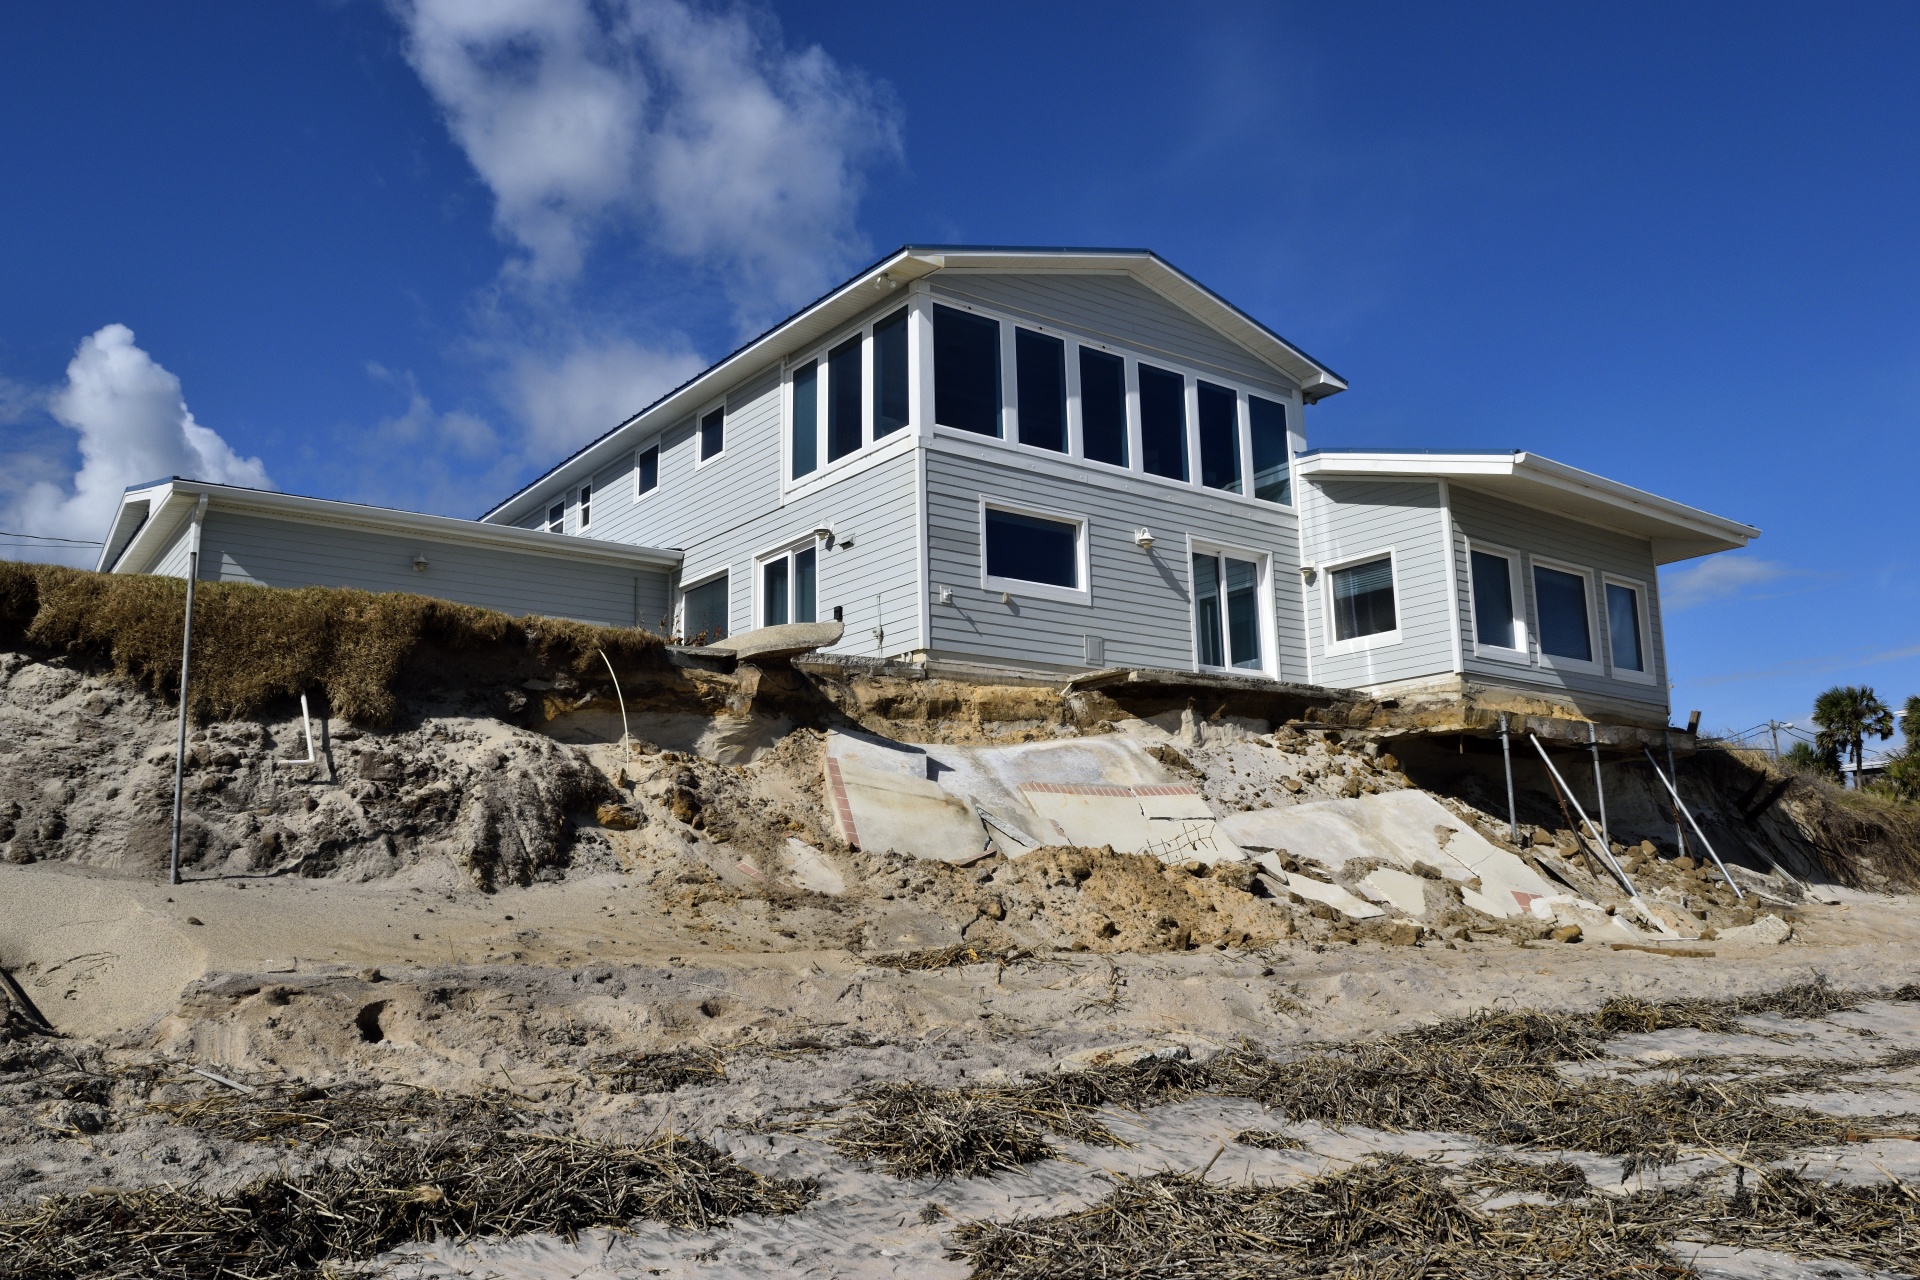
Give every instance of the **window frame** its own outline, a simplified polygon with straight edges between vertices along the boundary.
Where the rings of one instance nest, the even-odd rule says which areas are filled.
[[[800,538],[787,540],[764,549],[753,556],[752,615],[755,627],[784,624],[771,624],[760,621],[765,615],[765,566],[780,559],[788,560],[789,615],[793,613],[793,603],[796,599],[798,584],[796,558],[799,552],[810,550],[815,551],[815,602],[816,622],[820,613],[819,580],[823,558],[820,553],[819,539],[811,534]]]
[[[575,513],[574,530],[576,536],[587,536],[587,530],[591,527],[593,495],[593,484],[590,480],[581,483],[574,490],[572,496]]]
[[[982,494],[977,501],[977,523],[980,587],[985,591],[1079,605],[1091,605],[1090,544],[1091,528],[1088,516]],[[998,577],[988,573],[986,516],[989,509],[1015,515],[1073,525],[1076,529],[1076,571],[1080,587],[1070,588],[1020,579]]]
[[[693,451],[696,470],[718,462],[727,456],[729,442],[727,400],[723,397],[707,405],[693,415]],[[717,411],[721,416],[721,449],[709,456],[703,457],[704,441],[704,423]]]
[[[968,441],[1083,466],[1110,476],[1123,476],[1298,517],[1298,494],[1289,504],[1272,502],[1252,496],[1251,395],[1282,405],[1287,419],[1289,477],[1291,482],[1296,426],[1301,423],[1302,396],[1298,388],[1281,389],[1276,373],[1276,386],[1258,385],[1234,372],[1202,365],[1170,352],[1135,348],[1052,322],[940,293],[931,293],[928,302],[997,320],[1002,327],[1003,362],[1002,367],[1003,435],[988,436],[927,422],[925,432],[949,441]],[[1016,327],[1062,340],[1066,345],[1068,451],[1063,452],[1021,443],[1017,436],[1018,368],[1011,354]],[[1146,471],[1143,464],[1138,366],[1143,363],[1183,376],[1188,479],[1178,480]],[[1081,373],[1078,352],[1082,347],[1121,359],[1123,368],[1125,426],[1128,462],[1125,466],[1086,457],[1082,411]],[[1235,392],[1236,444],[1242,493],[1203,486],[1198,463],[1197,387],[1201,379]]]
[[[1315,571],[1321,593],[1323,656],[1332,657],[1402,644],[1404,638],[1405,616],[1401,575],[1399,571],[1397,545],[1390,544],[1316,566]],[[1341,640],[1335,640],[1333,578],[1335,571],[1359,566],[1383,558],[1389,558],[1396,626],[1392,630]]]
[[[1516,549],[1475,540],[1470,537],[1463,539],[1467,557],[1466,581],[1468,602],[1467,617],[1475,658],[1531,666],[1533,662],[1533,633],[1528,609],[1531,575],[1526,556]],[[1478,637],[1477,602],[1473,582],[1472,556],[1476,552],[1504,559],[1508,563],[1510,592],[1513,603],[1517,645],[1512,648],[1483,644]]]
[[[1214,541],[1189,535],[1187,539],[1187,587],[1189,599],[1189,633],[1192,669],[1198,672],[1247,676],[1258,675],[1273,679],[1279,678],[1277,663],[1278,651],[1277,610],[1274,594],[1273,557],[1271,553]],[[1228,558],[1255,563],[1256,569],[1256,595],[1259,609],[1261,664],[1258,668],[1202,664],[1199,659],[1197,585],[1193,579],[1192,561],[1197,555],[1209,555],[1223,561]],[[1231,659],[1230,621],[1224,610],[1224,572],[1222,576],[1223,600],[1222,629],[1226,656]]]
[[[901,447],[897,442],[912,439],[918,434],[912,389],[919,379],[918,364],[921,358],[912,335],[917,315],[912,299],[902,299],[892,306],[882,308],[861,324],[843,327],[785,359],[781,368],[781,487],[783,500],[826,483],[846,469],[878,456],[882,449]],[[897,315],[903,315],[907,330],[908,423],[881,436],[875,436],[877,405],[875,400],[876,356],[873,328]],[[828,460],[831,383],[829,353],[856,337],[861,345],[861,444],[838,458]],[[815,468],[800,477],[793,476],[794,374],[809,363],[816,365]]]
[[[1637,593],[1639,638],[1645,670],[1639,671],[1618,667],[1614,662],[1611,623],[1611,605],[1603,599],[1600,603],[1605,624],[1607,669],[1610,676],[1615,679],[1651,685],[1657,683],[1651,633],[1650,592],[1647,582],[1617,574],[1601,572],[1602,596],[1607,586],[1617,586]]]
[[[674,631],[684,644],[689,638],[685,629],[685,615],[686,597],[690,591],[706,586],[717,580],[724,580],[728,583],[725,590],[727,635],[734,634],[731,622],[731,564],[725,564],[705,573],[689,582],[683,579],[677,588],[674,609]]]
[[[632,499],[636,503],[659,491],[663,486],[662,474],[663,442],[657,435],[647,444],[635,449],[633,455],[633,474]],[[655,453],[655,477],[653,487],[645,489],[641,489],[642,461],[648,451]]]
[[[546,511],[540,527],[542,531],[557,534],[565,534],[567,525],[567,497],[563,492],[558,502],[547,502]],[[557,509],[559,517],[555,520],[554,513]]]
[[[1587,624],[1590,650],[1595,656],[1591,661],[1551,654],[1544,648],[1544,628],[1536,623],[1533,635],[1538,664],[1543,669],[1589,674],[1605,674],[1606,666],[1602,659],[1598,624],[1600,615],[1595,586],[1598,576],[1594,570],[1588,567],[1534,554],[1528,556],[1527,591],[1532,617],[1537,620],[1540,615],[1533,569],[1540,567],[1580,576],[1585,584]]]

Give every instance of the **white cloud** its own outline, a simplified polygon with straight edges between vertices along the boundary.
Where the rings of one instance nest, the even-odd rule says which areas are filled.
[[[741,10],[711,11],[666,0],[391,0],[407,32],[407,57],[444,112],[452,134],[496,198],[495,228],[521,250],[512,275],[529,286],[564,284],[580,274],[595,240],[614,230],[632,233],[657,252],[724,273],[742,326],[812,298],[867,250],[853,223],[865,165],[900,151],[896,115],[883,88],[838,65],[818,47],[790,51],[772,22]]]
[[[656,349],[622,339],[613,339],[581,344],[555,358],[525,353],[515,358],[508,373],[508,393],[529,428],[529,447],[543,457],[567,453],[614,427],[702,369],[706,362],[688,348]]]
[[[1785,565],[1757,558],[1723,554],[1712,556],[1680,569],[1663,573],[1661,579],[1661,601],[1667,611],[1678,611],[1716,600],[1745,594],[1753,588],[1795,575],[1797,571]]]
[[[133,332],[122,324],[109,324],[83,340],[69,365],[65,384],[35,399],[60,423],[77,435],[81,464],[68,483],[42,477],[7,494],[2,519],[7,529],[57,537],[89,539],[101,538],[126,486],[174,475],[259,488],[272,487],[261,460],[241,457],[215,431],[198,423],[185,404],[179,380],[136,344]],[[39,459],[42,476],[55,465],[51,459]]]
[[[500,441],[492,426],[477,415],[462,410],[438,411],[421,389],[411,371],[397,374],[374,362],[366,365],[369,376],[399,387],[407,394],[408,406],[402,413],[381,420],[375,430],[376,436],[386,443],[413,446],[425,445],[437,450],[451,450],[469,458],[484,459],[497,454]]]

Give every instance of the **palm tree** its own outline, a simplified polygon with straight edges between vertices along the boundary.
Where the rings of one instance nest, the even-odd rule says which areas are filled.
[[[1894,716],[1869,686],[1836,686],[1819,695],[1814,704],[1812,719],[1819,728],[1815,746],[1851,756],[1854,764],[1855,787],[1859,786],[1865,737],[1890,738],[1894,731]]]

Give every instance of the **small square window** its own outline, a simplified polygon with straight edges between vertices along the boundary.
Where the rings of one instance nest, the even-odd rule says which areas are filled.
[[[645,494],[657,488],[659,483],[659,445],[654,445],[640,452],[638,456],[636,468],[636,488],[638,494]]]
[[[814,622],[817,618],[817,550],[809,545],[763,561],[761,567],[761,625],[768,626]]]
[[[1397,629],[1393,568],[1390,555],[1334,570],[1330,574],[1335,641],[1347,641],[1392,632]]]
[[[565,503],[554,503],[549,507],[545,524],[546,531],[556,533],[563,532],[565,520]]]
[[[724,450],[724,435],[725,417],[724,408],[716,408],[701,419],[699,429],[699,460],[703,462],[720,455]]]

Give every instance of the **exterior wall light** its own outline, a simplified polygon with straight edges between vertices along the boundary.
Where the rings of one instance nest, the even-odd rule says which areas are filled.
[[[415,572],[424,572],[428,570],[429,566],[429,562],[424,553],[417,553],[412,562],[412,567]]]
[[[1315,580],[1317,572],[1315,567],[1311,565],[1301,565],[1300,572],[1304,582],[1310,586]]]
[[[1146,528],[1140,528],[1135,532],[1133,541],[1143,550],[1150,552],[1155,543],[1155,538],[1150,529]]]

